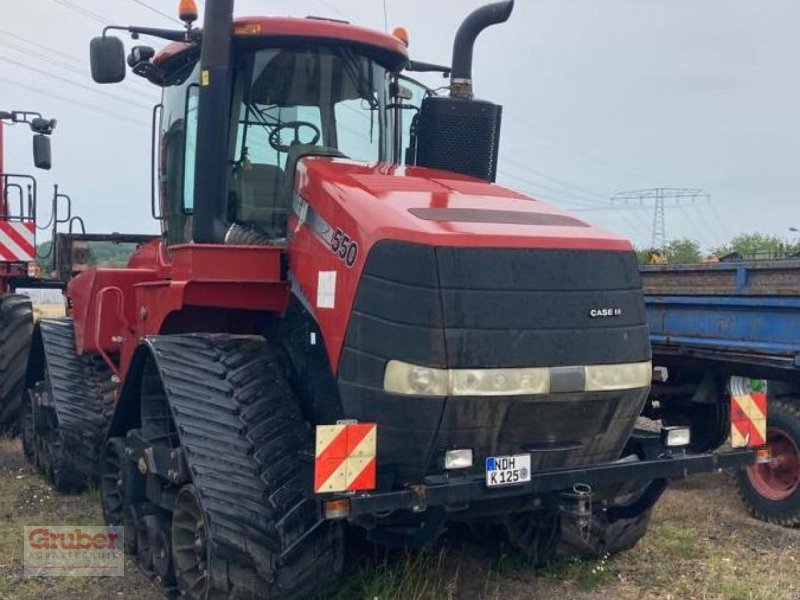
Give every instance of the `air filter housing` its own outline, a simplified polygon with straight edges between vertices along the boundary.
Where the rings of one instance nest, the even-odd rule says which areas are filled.
[[[501,122],[502,106],[481,100],[440,97],[428,97],[422,103],[417,131],[417,142],[416,165],[445,170],[471,176],[493,183],[496,177]]]

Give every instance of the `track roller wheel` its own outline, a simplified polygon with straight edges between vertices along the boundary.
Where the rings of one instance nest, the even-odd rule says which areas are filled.
[[[29,407],[31,427],[29,432],[32,442],[27,446],[34,456],[34,462],[47,479],[52,483],[56,490],[63,492],[78,492],[85,488],[86,479],[74,463],[69,453],[65,452],[62,435],[57,415],[52,405],[52,397],[48,386],[45,381],[38,382],[30,392],[31,407]]]
[[[212,590],[209,572],[209,546],[208,531],[196,488],[188,483],[180,489],[173,512],[172,529],[172,549],[178,590],[182,596],[190,600],[205,600],[225,597],[225,595]]]
[[[33,331],[33,315],[31,301],[27,296],[16,294],[2,294],[0,298],[0,430],[14,434],[19,432],[20,409],[24,399],[25,379],[28,357]]]
[[[133,462],[125,457],[125,444],[123,438],[112,438],[107,441],[100,466],[100,488],[102,508],[106,524],[111,525],[117,525],[124,524],[124,510],[126,506],[145,501],[145,479],[138,473]]]

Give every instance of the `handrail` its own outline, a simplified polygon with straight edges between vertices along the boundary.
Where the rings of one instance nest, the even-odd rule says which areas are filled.
[[[101,328],[103,321],[102,317],[103,313],[104,299],[107,294],[112,293],[117,297],[117,315],[116,315],[129,334],[133,332],[133,328],[124,316],[124,295],[120,287],[114,286],[107,286],[100,289],[97,294],[96,301],[96,313],[94,337],[94,343],[97,350],[103,360],[109,367],[116,378],[120,379],[120,368],[111,358],[105,350],[101,340]],[[116,343],[120,343],[124,340],[124,336],[113,336],[112,341]]]

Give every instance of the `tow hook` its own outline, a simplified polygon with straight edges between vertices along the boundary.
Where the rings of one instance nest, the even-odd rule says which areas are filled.
[[[571,491],[561,493],[559,500],[559,509],[561,513],[575,520],[577,526],[582,538],[586,541],[589,537],[592,512],[592,489],[589,484],[575,483]]]

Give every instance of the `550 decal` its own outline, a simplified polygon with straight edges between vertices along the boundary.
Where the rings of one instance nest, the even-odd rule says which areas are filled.
[[[330,245],[331,251],[339,257],[349,268],[354,265],[358,255],[359,250],[358,243],[349,236],[344,234],[342,230],[337,228],[333,234]]]

